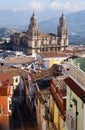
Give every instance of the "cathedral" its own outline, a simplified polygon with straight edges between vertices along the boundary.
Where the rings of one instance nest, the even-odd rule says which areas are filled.
[[[57,28],[57,34],[49,33],[44,33],[40,32],[38,25],[37,18],[34,13],[33,11],[32,17],[30,19],[30,23],[28,27],[28,30],[25,32],[17,33],[13,33],[15,34],[11,35],[11,42],[13,46],[13,50],[16,51],[20,51],[26,54],[26,55],[30,55],[34,54],[38,52],[39,53],[43,52],[52,51],[60,52],[64,51],[68,49],[68,28],[67,28],[65,16],[64,16],[62,12],[62,15],[59,20],[59,24]]]

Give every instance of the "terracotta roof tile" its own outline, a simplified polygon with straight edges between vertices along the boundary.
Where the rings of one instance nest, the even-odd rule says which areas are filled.
[[[50,90],[53,96],[54,100],[55,100],[61,114],[63,119],[65,120],[65,113],[66,107],[65,109],[66,105],[66,101],[64,102],[60,95],[61,94],[57,91],[55,89],[52,85],[50,88]],[[64,91],[62,90],[61,95],[62,93],[62,95],[63,97],[63,93],[62,92]],[[56,92],[55,93],[55,91],[56,91]],[[65,95],[64,94],[64,96],[65,96]],[[65,99],[64,98],[64,100],[65,100]]]
[[[52,78],[50,82],[50,90],[54,99],[61,114],[61,116],[65,121],[65,117],[66,105],[66,99],[63,99],[64,96],[65,98],[66,94],[66,88],[59,86],[58,85],[58,80],[57,82],[55,78]]]
[[[80,97],[83,102],[85,102],[85,98],[84,100],[85,95],[85,91],[71,78],[69,77],[65,79],[64,80],[68,86],[68,88],[69,86],[71,90],[79,97]]]
[[[13,84],[13,76],[11,74],[7,73],[0,73],[0,81],[9,80],[9,83],[12,84]]]
[[[10,80],[8,81],[10,82],[8,83],[13,84],[13,77],[16,76],[20,75],[20,72],[16,70],[12,71],[6,72],[3,73],[0,73],[0,81]]]
[[[40,70],[40,72],[36,73],[31,73],[30,75],[32,79],[33,82],[37,80],[39,80],[50,76],[54,76],[56,74],[57,70],[57,65],[55,63],[52,67],[46,70]]]
[[[49,51],[47,52],[42,52],[41,54],[44,58],[48,58],[57,57],[55,58],[60,57],[66,57],[67,55],[63,53],[57,53],[56,51],[52,52],[54,51]]]
[[[34,58],[30,57],[24,57],[26,56],[19,57],[15,56],[17,57],[11,57],[13,58],[6,59],[4,63],[7,64],[21,64],[30,63],[34,61]]]

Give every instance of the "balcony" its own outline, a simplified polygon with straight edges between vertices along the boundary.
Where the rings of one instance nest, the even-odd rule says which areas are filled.
[[[73,79],[77,81],[78,84],[79,82],[79,84],[83,90],[85,90],[85,86],[84,88],[85,84],[85,72],[80,69],[80,67],[76,66],[73,64],[71,64],[70,67],[70,75]]]

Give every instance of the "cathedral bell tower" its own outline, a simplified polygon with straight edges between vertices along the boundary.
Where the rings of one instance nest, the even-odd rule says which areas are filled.
[[[67,50],[68,46],[68,28],[67,28],[65,16],[64,16],[62,12],[62,15],[59,20],[58,33],[59,41],[58,39],[59,51],[63,51]]]
[[[31,54],[35,54],[36,50],[37,50],[36,45],[38,44],[39,38],[38,40],[39,36],[39,31],[37,19],[34,13],[34,10],[33,13],[30,19],[30,23],[28,27],[27,36],[28,41],[27,41],[29,49],[29,53]]]
[[[61,17],[60,17],[58,29],[58,36],[61,38],[67,38],[68,36],[68,29],[67,28],[65,16],[64,17],[63,12]]]
[[[28,27],[28,32],[30,37],[33,38],[35,36],[36,37],[38,35],[39,31],[38,26],[37,19],[34,13],[34,12],[33,10],[33,14],[31,18],[30,19],[30,23]]]

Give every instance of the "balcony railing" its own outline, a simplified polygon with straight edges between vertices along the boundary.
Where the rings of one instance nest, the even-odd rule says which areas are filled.
[[[76,81],[77,79],[77,81],[85,91],[85,72],[81,70],[81,69],[77,67],[72,64],[70,66],[70,73],[71,77],[73,77]]]

